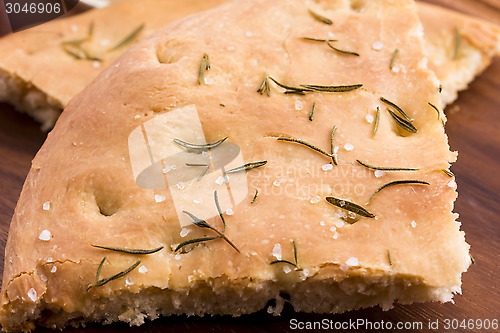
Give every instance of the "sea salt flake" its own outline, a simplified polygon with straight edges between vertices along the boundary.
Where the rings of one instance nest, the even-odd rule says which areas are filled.
[[[352,151],[354,149],[354,145],[350,144],[352,143],[348,143],[344,145],[344,149],[347,151]]]
[[[177,261],[181,259],[181,255],[180,254],[176,254],[174,257],[176,261],[177,259]]]
[[[302,273],[303,277],[307,277],[311,274],[310,273],[309,269],[303,269]]]
[[[342,228],[345,224],[345,222],[343,221],[337,221],[336,220],[335,225],[337,228]]]
[[[298,110],[302,110],[303,108],[303,104],[300,100],[296,100],[298,101],[295,101],[295,109]]]
[[[93,61],[92,63],[92,67],[97,69],[98,68],[102,67],[101,66],[101,62],[99,61]]]
[[[50,240],[52,236],[51,237],[51,232],[48,230],[42,230],[42,231],[39,236],[39,239],[43,241],[50,241]]]
[[[335,232],[336,232],[336,228],[337,227],[333,226],[331,228],[330,226],[330,231]]]
[[[377,41],[372,44],[372,48],[377,51],[378,51],[382,50],[384,46],[383,42],[379,41]]]
[[[166,166],[162,169],[163,174],[164,173],[165,174],[172,171],[176,169],[176,166],[174,165],[168,165]]]
[[[355,219],[356,217],[356,213],[349,211],[348,213],[348,217],[352,219]]]
[[[184,183],[182,182],[178,182],[176,185],[178,189],[182,190],[186,187]]]
[[[54,265],[54,267],[53,265],[50,271],[51,273],[55,273],[57,270],[57,266]]]
[[[315,196],[310,199],[310,203],[314,204],[318,203],[321,199],[321,197],[319,196]]]
[[[281,184],[280,180],[275,180],[273,183],[273,185],[277,187],[281,185]]]
[[[416,221],[412,221],[411,223],[411,227],[414,228],[416,228],[417,224],[417,222]]]
[[[180,232],[180,236],[183,237],[187,236],[189,234],[190,230],[191,229],[186,228],[182,228]]]
[[[215,182],[216,184],[221,185],[224,183],[224,177],[220,176],[215,180]]]
[[[400,71],[400,67],[398,66],[393,66],[392,71],[396,73],[399,73]]]
[[[329,39],[331,39],[335,38],[335,34],[332,32],[328,32],[328,34],[327,34]]]
[[[30,288],[32,289],[29,289],[27,296],[28,294],[28,296],[31,300],[31,301],[35,302],[37,299],[37,293],[35,289],[34,288]]]
[[[325,226],[325,221],[321,221],[318,223],[322,226]]]
[[[451,180],[447,185],[451,188],[455,188],[457,185],[457,184],[455,180]]]
[[[46,276],[42,274],[41,276],[40,274],[40,278],[43,282],[47,282],[48,279],[47,276]]]
[[[204,83],[208,85],[211,85],[215,83],[215,81],[213,77],[205,77],[204,79]]]
[[[192,201],[196,204],[199,204],[203,202],[203,199],[201,198],[197,199],[195,199]]]
[[[166,199],[167,198],[163,195],[154,195],[155,202],[158,203],[164,202]]]
[[[272,255],[278,260],[282,260],[282,251],[281,246],[278,242],[277,244],[275,244],[272,251]]]
[[[351,257],[347,259],[345,263],[348,267],[359,266],[359,261],[357,257]]]
[[[47,202],[44,202],[42,208],[44,209],[42,210],[48,211],[50,209],[51,205],[49,201],[45,201]]]
[[[126,277],[125,282],[126,286],[130,286],[134,285],[134,283],[131,277]]]
[[[381,170],[376,170],[375,169],[374,174],[376,178],[380,178],[384,176],[385,174],[385,172]]]
[[[338,239],[339,235],[339,233],[338,232],[334,232],[333,236],[331,237],[334,239]]]
[[[328,171],[333,169],[333,165],[330,163],[322,165],[322,170],[324,171]]]
[[[291,272],[291,268],[287,266],[284,266],[283,269],[283,271],[287,274]]]
[[[142,266],[140,267],[139,267],[138,271],[140,272],[138,273],[144,274],[148,272],[148,271],[147,267],[143,266]]]
[[[226,214],[230,216],[234,214],[234,211],[230,208],[229,207],[226,211]]]
[[[365,118],[368,123],[372,124],[374,120],[374,116],[370,114],[367,114]]]

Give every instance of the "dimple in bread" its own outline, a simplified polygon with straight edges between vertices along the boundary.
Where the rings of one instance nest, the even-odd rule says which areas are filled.
[[[18,109],[29,114],[42,123],[42,129],[47,130],[51,128],[67,103],[132,44],[161,26],[187,15],[219,5],[224,0],[185,0],[181,2],[172,0],[144,0],[140,2],[129,0],[116,3],[104,8],[42,25],[1,39],[0,46],[0,100],[11,103]],[[458,91],[465,89],[469,83],[487,67],[492,57],[500,53],[500,27],[491,23],[433,5],[417,2],[418,14],[423,24],[425,37],[424,51],[429,61],[429,67],[434,70],[443,87],[442,97],[445,104],[451,103],[457,96]],[[87,38],[90,25],[94,27],[93,36],[82,44],[84,50],[89,53],[91,59],[99,57],[100,61],[76,59],[62,48],[66,42]],[[124,46],[109,52],[112,45],[116,44],[139,26],[145,27],[136,38]],[[453,57],[455,29],[461,40],[458,57]],[[399,70],[396,56],[394,70]]]
[[[448,147],[438,81],[425,63],[421,28],[413,1],[318,2],[253,0],[247,2],[233,1],[219,8],[169,25],[129,50],[71,102],[35,158],[14,214],[7,244],[1,300],[0,318],[4,331],[29,330],[38,325],[56,328],[93,321],[103,322],[124,321],[136,326],[162,315],[246,314],[256,312],[284,292],[296,311],[337,313],[375,305],[389,310],[395,302],[450,301],[461,285],[461,274],[470,266],[469,250],[452,209],[457,195],[454,177],[446,171],[457,156]],[[399,48],[397,73],[388,68],[394,48]]]

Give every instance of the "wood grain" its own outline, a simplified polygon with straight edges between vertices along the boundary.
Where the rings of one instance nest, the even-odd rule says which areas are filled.
[[[177,332],[221,331],[236,332],[292,332],[289,320],[310,321],[326,320],[341,323],[362,319],[373,323],[390,322],[394,325],[399,322],[418,322],[423,324],[424,329],[409,329],[405,332],[438,332],[427,328],[429,322],[439,321],[439,333],[444,331],[444,319],[500,319],[500,278],[498,272],[500,253],[500,177],[496,175],[500,167],[500,59],[496,59],[486,72],[472,83],[468,90],[461,93],[459,99],[447,108],[448,120],[446,127],[452,149],[460,152],[458,162],[453,165],[452,170],[456,175],[460,193],[454,210],[460,214],[460,220],[476,262],[463,277],[463,295],[455,297],[455,304],[444,304],[430,303],[407,305],[397,305],[393,310],[385,312],[377,308],[360,310],[338,315],[295,314],[288,305],[281,316],[275,318],[264,311],[238,318],[222,317],[190,318],[180,317],[162,318],[139,327],[131,328],[121,323],[105,326],[91,325],[84,329],[68,329],[66,332]],[[3,253],[7,236],[8,228],[25,177],[29,169],[31,160],[47,136],[38,130],[38,125],[28,117],[17,113],[9,106],[0,103],[0,246]],[[465,0],[461,1],[443,0],[427,1],[436,3],[500,23],[500,0]],[[495,331],[477,328],[469,329],[458,328],[455,332],[491,332]],[[356,332],[386,332],[397,330],[360,329]],[[49,330],[39,329],[34,332],[52,332]]]

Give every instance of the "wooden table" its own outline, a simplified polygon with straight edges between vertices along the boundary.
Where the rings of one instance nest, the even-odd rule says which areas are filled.
[[[471,252],[476,262],[463,277],[463,296],[455,296],[455,304],[444,304],[430,303],[405,306],[397,305],[393,310],[385,312],[377,308],[355,311],[340,315],[296,314],[287,306],[280,317],[274,317],[263,312],[238,318],[220,317],[192,318],[180,317],[164,318],[148,323],[140,327],[129,328],[124,323],[105,326],[91,325],[84,329],[68,329],[67,332],[128,332],[197,332],[201,331],[248,332],[279,332],[292,331],[289,320],[310,321],[330,320],[341,323],[363,319],[373,323],[390,322],[394,325],[398,322],[422,322],[424,329],[405,330],[409,332],[438,332],[426,328],[429,322],[439,322],[439,332],[443,332],[445,319],[461,321],[471,319],[500,319],[500,276],[499,272],[500,252],[500,177],[497,173],[500,169],[500,59],[496,59],[490,68],[481,76],[473,82],[468,90],[462,93],[457,101],[446,109],[449,118],[446,128],[452,149],[460,152],[458,162],[453,165],[452,170],[456,175],[460,194],[454,210],[459,213],[467,241],[473,246]],[[38,129],[39,125],[26,116],[16,112],[8,105],[0,103],[0,252],[4,250],[9,224],[25,177],[29,169],[31,160],[47,136]],[[468,0],[464,1],[437,0],[430,1],[500,22],[500,0]],[[493,330],[458,328],[456,332],[493,332]],[[387,332],[396,330],[371,329],[357,332]],[[48,332],[49,330],[39,329],[35,332]]]

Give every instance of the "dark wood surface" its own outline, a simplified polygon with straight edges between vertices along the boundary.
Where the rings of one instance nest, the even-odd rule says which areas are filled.
[[[69,332],[200,332],[277,332],[294,331],[290,325],[292,318],[301,321],[320,321],[325,320],[342,323],[362,319],[372,323],[391,322],[394,326],[399,322],[422,322],[424,329],[405,330],[408,332],[445,332],[445,320],[486,320],[500,319],[500,177],[497,173],[500,169],[500,59],[496,59],[486,72],[474,81],[468,90],[461,93],[459,99],[446,109],[449,118],[446,128],[452,149],[460,152],[458,162],[453,165],[452,170],[456,175],[459,186],[459,196],[454,210],[459,213],[466,239],[471,245],[471,252],[476,262],[463,277],[463,295],[455,296],[455,304],[444,304],[430,303],[407,305],[398,305],[392,310],[385,312],[377,308],[361,310],[339,315],[297,314],[288,305],[280,317],[274,317],[264,312],[239,318],[221,317],[190,318],[182,317],[162,318],[139,327],[130,328],[122,323],[104,326],[90,325],[85,328],[65,330]],[[30,167],[31,160],[47,136],[39,130],[39,125],[28,117],[18,113],[5,103],[0,106],[0,254],[4,251],[9,224],[25,177]],[[447,6],[480,16],[500,23],[500,0],[467,0],[463,1],[435,0],[430,2],[441,3]],[[457,328],[456,332],[492,332],[500,330],[487,330],[476,327],[471,329]],[[397,330],[369,329],[364,328],[356,332],[388,332]],[[439,330],[428,329],[428,323],[439,321]],[[51,330],[39,329],[35,332],[47,332]],[[4,271],[2,262],[0,271]]]

